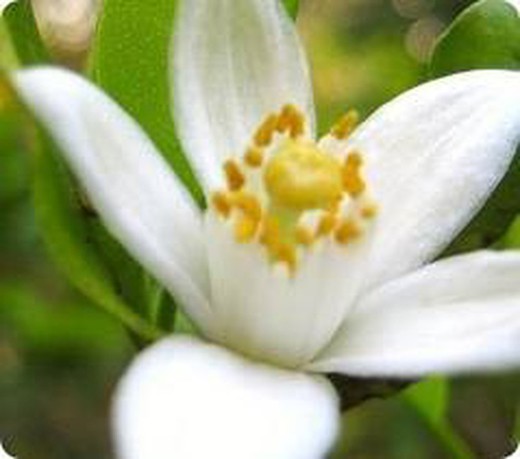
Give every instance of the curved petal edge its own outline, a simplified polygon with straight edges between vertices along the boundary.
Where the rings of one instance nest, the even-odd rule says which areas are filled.
[[[115,397],[113,412],[113,425],[117,458],[122,459],[190,459],[210,457],[232,459],[318,459],[324,457],[334,441],[338,429],[339,413],[337,396],[328,382],[324,379],[253,363],[227,350],[188,337],[175,337],[160,342],[139,355],[122,380]]]

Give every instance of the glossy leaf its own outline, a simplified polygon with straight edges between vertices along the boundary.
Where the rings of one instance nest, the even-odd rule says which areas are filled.
[[[484,68],[520,69],[520,17],[514,7],[503,0],[482,0],[468,7],[454,22],[443,35],[437,44],[433,54],[430,70],[433,77],[438,77],[451,74],[460,71]]]
[[[124,107],[142,126],[194,196],[201,202],[200,188],[196,180],[177,140],[170,108],[168,57],[173,32],[176,0],[158,0],[151,2],[145,2],[138,0],[106,0],[104,4],[93,46],[93,56],[91,69],[93,78],[101,87]]]

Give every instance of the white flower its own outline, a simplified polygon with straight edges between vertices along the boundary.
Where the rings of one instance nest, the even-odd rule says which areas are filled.
[[[520,449],[517,449],[516,451],[506,458],[504,459],[519,459],[520,457]]]
[[[173,293],[210,343],[184,337],[169,338],[139,355],[120,385],[115,404],[114,423],[117,452],[122,459],[180,459],[210,457],[232,459],[314,459],[323,457],[334,439],[339,417],[337,399],[329,383],[315,373],[334,372],[360,376],[417,377],[438,372],[452,373],[497,370],[520,364],[520,253],[481,252],[431,263],[476,214],[508,170],[520,138],[520,73],[511,71],[474,71],[431,82],[406,93],[379,110],[353,133],[356,115],[350,112],[321,140],[315,143],[314,112],[306,60],[292,24],[277,0],[184,0],[179,7],[172,66],[173,96],[177,127],[186,152],[204,188],[210,208],[202,214],[139,126],[102,92],[83,79],[63,70],[43,68],[19,72],[14,81],[25,101],[52,134],[109,229],[146,268]]]
[[[519,13],[520,13],[520,0],[507,0],[507,2],[516,8]]]
[[[0,0],[0,15],[3,13],[4,9],[12,3],[13,3],[17,0]]]
[[[11,456],[5,451],[1,442],[0,443],[0,459],[15,459],[15,458]]]

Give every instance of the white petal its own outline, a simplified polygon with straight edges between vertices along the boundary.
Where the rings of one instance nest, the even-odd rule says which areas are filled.
[[[337,431],[339,414],[337,397],[330,384],[323,379],[253,363],[224,349],[189,338],[178,337],[165,340],[147,350],[137,358],[122,381],[116,395],[113,417],[117,455],[119,459],[192,459],[211,458],[244,459],[322,459],[334,440]]]
[[[15,459],[15,458],[11,456],[4,450],[1,441],[0,444],[0,459]]]
[[[507,2],[511,5],[516,8],[520,15],[520,0],[507,0]]]
[[[16,73],[14,83],[26,103],[55,139],[67,162],[81,182],[106,225],[134,256],[185,305],[190,315],[202,326],[209,312],[205,293],[207,289],[207,269],[201,224],[201,215],[182,186],[140,127],[109,98],[86,80],[68,71],[51,68],[43,68]]]
[[[306,60],[293,24],[279,0],[182,0],[179,6],[172,70],[175,113],[180,137],[195,169],[206,190],[213,190],[221,185],[221,167],[223,160],[233,155],[241,155],[262,120],[269,114],[280,109],[284,104],[293,103],[305,111],[313,124],[313,106],[310,79]]]
[[[520,252],[501,253],[480,252],[441,261],[380,287],[361,302],[336,339],[310,369],[314,370],[366,376],[415,377],[433,373],[458,373],[500,370],[520,366]]]
[[[3,12],[5,8],[6,9],[10,4],[15,2],[17,0],[0,0],[0,16]]]
[[[349,146],[359,148],[366,157],[368,179],[380,206],[380,212],[369,284],[375,285],[412,270],[438,255],[481,208],[507,170],[520,139],[520,72],[484,70],[459,74],[428,83],[406,93],[382,108],[361,126]]]
[[[213,339],[255,358],[292,368],[297,368],[311,360],[331,339],[340,326],[358,294],[364,278],[364,262],[368,257],[371,245],[370,233],[366,233],[358,242],[343,248],[330,241],[320,241],[307,251],[302,253],[294,276],[289,275],[287,266],[273,266],[264,247],[257,244],[240,244],[235,241],[232,228],[227,227],[218,219],[209,214],[207,221],[209,258],[215,322]]]
[[[512,454],[505,459],[519,459],[520,457],[520,448],[519,448]]]

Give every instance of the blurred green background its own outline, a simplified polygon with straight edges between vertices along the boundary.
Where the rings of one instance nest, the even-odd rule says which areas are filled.
[[[23,459],[110,458],[109,420],[110,397],[115,383],[135,350],[125,332],[117,323],[71,289],[49,259],[35,225],[29,188],[32,134],[27,128],[28,123],[18,111],[6,87],[0,87],[0,439],[5,439],[7,448]],[[349,108],[354,107],[366,115],[397,94],[423,81],[426,76],[426,63],[436,38],[457,14],[472,1],[442,0],[306,0],[303,5],[298,24],[312,62],[320,122],[323,130]],[[356,459],[450,459],[460,441],[470,449],[476,458],[499,459],[512,450],[512,435],[520,432],[516,420],[520,392],[518,375],[498,375],[486,378],[458,379],[446,385],[435,383],[419,387],[423,410],[429,413],[438,408],[437,398],[448,396],[448,413],[453,429],[438,429],[409,401],[418,394],[414,392],[384,400],[372,400],[345,415],[345,434],[334,457]],[[98,5],[95,0],[34,0],[40,28],[58,63],[78,69],[84,68]],[[9,55],[4,31],[0,30],[0,65],[9,65]]]

